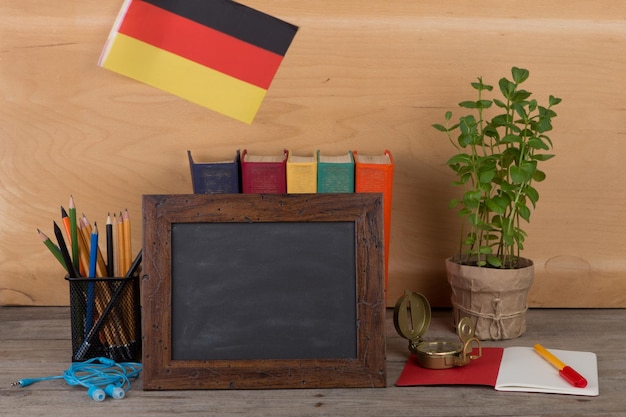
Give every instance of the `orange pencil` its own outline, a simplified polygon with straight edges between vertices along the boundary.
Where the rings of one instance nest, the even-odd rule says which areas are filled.
[[[122,272],[124,274],[120,276],[125,276],[131,265],[132,259],[132,253],[131,230],[131,224],[128,210],[126,209],[124,213],[123,221],[124,239],[124,259],[125,263]]]
[[[61,206],[61,212],[62,222],[64,226],[68,240],[68,244],[71,248],[71,237],[70,220],[66,210],[65,210],[63,206]]]
[[[89,248],[90,240],[90,236],[85,236],[84,228],[79,228],[77,235],[77,240],[79,248],[79,261],[81,270],[89,271],[90,259],[90,246]],[[88,276],[88,272],[87,275],[82,276]]]

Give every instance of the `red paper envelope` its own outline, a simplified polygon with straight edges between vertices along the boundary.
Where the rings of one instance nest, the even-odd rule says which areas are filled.
[[[418,365],[416,359],[413,355],[408,359],[404,368],[396,383],[397,386],[436,385],[485,385],[495,387],[499,369],[503,353],[503,348],[494,347],[492,348],[482,348],[482,355],[480,359],[471,361],[468,365],[464,366],[438,370],[423,368]]]

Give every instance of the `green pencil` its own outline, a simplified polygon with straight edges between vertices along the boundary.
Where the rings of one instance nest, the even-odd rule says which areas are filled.
[[[45,245],[55,257],[63,267],[67,270],[67,266],[66,265],[59,247],[54,244],[48,236],[38,229],[37,230],[39,235]]]
[[[73,196],[70,196],[69,209],[70,230],[70,234],[72,257],[73,265],[75,270],[78,271],[80,268],[78,237],[77,220],[76,209],[74,201]]]

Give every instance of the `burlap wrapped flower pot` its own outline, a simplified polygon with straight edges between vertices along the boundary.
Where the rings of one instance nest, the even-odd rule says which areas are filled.
[[[526,266],[515,269],[501,269],[464,265],[454,262],[453,258],[447,258],[446,263],[449,283],[452,289],[451,298],[455,324],[463,317],[470,317],[476,325],[476,337],[482,340],[500,340],[517,338],[526,332],[527,295],[534,278],[534,267],[532,261],[528,259],[521,259],[521,263]]]

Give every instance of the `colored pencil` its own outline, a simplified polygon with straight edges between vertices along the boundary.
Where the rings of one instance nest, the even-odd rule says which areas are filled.
[[[73,350],[77,349],[79,345],[78,337],[84,333],[84,325],[82,313],[82,307],[80,291],[74,289],[70,282],[70,302],[72,334],[72,344]],[[53,222],[54,231],[57,241],[68,271],[68,277],[77,279],[78,275],[73,265],[71,257],[60,229],[56,222]]]
[[[88,249],[90,257],[89,256],[90,277],[107,277],[107,268],[98,243],[99,239],[99,233],[97,228],[97,224],[95,221],[93,228],[90,224],[86,215],[82,213],[80,230],[85,243],[89,241],[90,245]],[[96,307],[96,317],[101,316],[106,300],[110,300],[111,294],[109,286],[102,284],[96,284],[90,283],[89,286],[96,287],[95,293],[91,294],[93,302],[89,304]],[[118,333],[114,324],[106,324],[103,328],[103,337],[110,346],[115,346],[116,334]],[[90,300],[88,294],[88,302]],[[95,320],[95,316],[91,321]]]
[[[79,249],[79,262],[82,270],[87,271],[81,276],[89,277],[90,265],[90,254],[89,243],[91,239],[91,235],[87,235],[85,229],[81,227],[78,231],[77,238]]]
[[[124,275],[123,269],[125,264],[123,257],[125,253],[124,246],[123,219],[122,211],[116,219],[116,229],[117,251],[117,267],[116,276],[121,277]]]
[[[89,278],[95,278],[96,276],[97,255],[98,243],[99,236],[97,226],[95,223],[91,233],[90,249],[89,274]]]
[[[78,233],[78,229],[76,213],[76,208],[73,196],[70,196],[69,208],[70,234],[70,240],[72,251],[72,259],[75,270],[78,270],[80,265],[79,256]]]
[[[88,283],[87,302],[87,306],[85,324],[85,335],[87,335],[92,326],[94,316],[95,294],[95,286],[93,282]],[[91,239],[89,251],[89,278],[95,278],[96,276],[97,255],[98,241],[98,236],[97,227],[95,226],[91,234]]]
[[[106,223],[106,236],[107,258],[107,263],[106,261],[107,269],[107,276],[113,277],[115,273],[114,263],[113,242],[113,228],[110,213],[108,213]]]
[[[70,278],[74,278],[78,277],[76,270],[73,265],[72,260],[64,240],[61,230],[55,221],[53,223],[55,235],[57,239],[58,245],[64,260],[67,267],[68,273]]]
[[[84,212],[82,214],[81,212],[81,217],[78,221],[80,227],[85,227],[86,230],[88,234],[88,236],[91,236],[92,230],[92,228]]]
[[[62,221],[66,234],[68,247],[72,249],[71,230],[71,224],[70,219],[67,212],[64,207],[61,206],[61,217]],[[79,263],[79,270],[76,272],[79,272],[81,276],[86,276],[88,271],[83,267],[82,263]]]
[[[68,215],[67,212],[63,206],[61,206],[61,214],[62,222],[64,226],[66,234],[68,238],[68,242],[67,242],[71,247],[71,233],[70,220]]]
[[[48,236],[44,234],[41,230],[37,229],[39,235],[45,245],[55,257],[63,267],[67,270],[67,267],[63,258],[60,248],[55,244],[51,240]]]
[[[126,209],[124,212],[123,222],[124,242],[124,259],[125,263],[122,271],[125,275],[130,268],[132,260],[132,253],[131,230],[131,224],[128,210]]]
[[[80,220],[79,225],[79,231],[82,235],[85,243],[90,242],[91,238],[92,231],[92,227],[84,213]],[[96,249],[97,253],[96,254],[96,277],[107,277],[107,270],[105,262],[102,254],[98,245]]]

